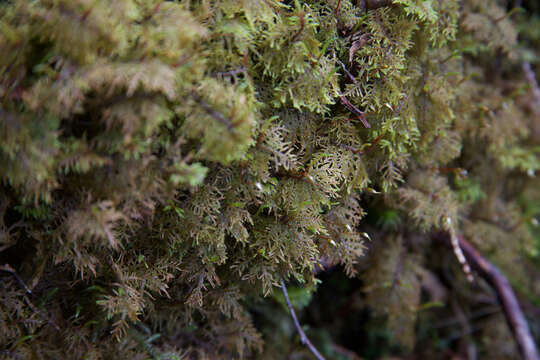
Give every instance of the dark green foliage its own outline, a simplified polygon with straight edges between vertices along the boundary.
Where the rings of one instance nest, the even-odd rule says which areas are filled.
[[[530,224],[539,213],[539,108],[521,71],[520,60],[539,63],[540,35],[528,27],[520,44],[517,30],[539,22],[522,14],[515,21],[499,1],[450,1],[394,0],[393,5],[366,10],[360,1],[205,0],[172,2],[129,0],[19,0],[0,3],[0,265],[10,266],[0,276],[0,349],[6,358],[167,359],[280,358],[287,350],[280,336],[295,336],[292,323],[275,333],[252,319],[271,308],[288,321],[287,309],[259,299],[272,294],[281,279],[292,279],[305,288],[296,295],[304,307],[316,287],[315,271],[339,264],[348,276],[359,276],[364,283],[366,304],[388,320],[388,329],[403,347],[413,347],[415,321],[422,306],[421,289],[429,232],[438,229],[465,234],[500,266],[531,301],[539,301],[540,289],[526,274],[538,274],[540,239]],[[369,266],[359,265],[369,240],[387,245],[370,256]],[[411,233],[424,240],[411,245]],[[364,219],[367,209],[380,217]],[[18,276],[32,292],[25,293]],[[322,352],[338,357],[330,347]],[[321,333],[322,344],[332,337]]]

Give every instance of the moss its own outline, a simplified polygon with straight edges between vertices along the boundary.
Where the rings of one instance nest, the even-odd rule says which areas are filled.
[[[377,242],[391,234],[400,239],[411,231],[427,234],[434,229],[480,234],[475,226],[489,219],[516,227],[497,235],[509,245],[504,254],[521,254],[518,242],[525,241],[533,258],[534,237],[527,227],[531,206],[518,202],[525,190],[534,193],[528,202],[538,202],[537,179],[539,142],[528,84],[517,72],[520,56],[539,49],[518,47],[516,26],[499,2],[402,0],[371,5],[353,1],[318,1],[236,0],[169,2],[64,0],[18,1],[0,3],[0,65],[0,263],[9,263],[33,291],[25,294],[9,272],[2,273],[0,344],[11,357],[104,359],[116,354],[124,358],[229,358],[263,356],[263,342],[249,311],[256,300],[273,292],[281,278],[293,279],[313,290],[317,268],[341,265],[347,274],[372,282],[378,298],[390,289],[377,279],[393,277],[391,267],[401,255],[395,246],[384,252],[368,276],[358,267],[370,235]],[[415,294],[385,308],[391,319],[407,318],[407,329],[413,329],[419,302],[419,253],[404,262]],[[383,205],[387,220],[362,220],[375,197]],[[481,241],[490,241],[490,228],[483,227]],[[410,346],[415,342],[409,331],[402,342]],[[521,187],[510,186],[511,181],[520,181]],[[529,296],[540,296],[536,287]]]

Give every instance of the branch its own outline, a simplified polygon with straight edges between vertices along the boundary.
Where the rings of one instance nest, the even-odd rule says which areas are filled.
[[[352,82],[356,84],[357,82],[353,75],[352,74],[346,67],[344,63],[338,59],[336,59],[338,63],[339,64],[341,65],[346,74]]]
[[[285,284],[283,280],[281,282],[281,286],[286,302],[288,308],[291,314],[292,318],[300,337],[302,344],[306,345],[315,356],[319,360],[326,360],[317,350],[312,344],[302,329],[300,325],[295,312],[293,308],[289,298],[287,289]]]
[[[527,81],[533,93],[535,101],[534,112],[538,114],[540,114],[540,89],[534,72],[532,68],[531,67],[530,63],[526,62],[525,61],[522,65],[523,70],[525,74]]]
[[[241,68],[224,72],[218,72],[211,74],[212,76],[223,77],[230,77],[243,73],[245,73],[246,69],[243,65]]]
[[[340,146],[344,147],[349,150],[353,153],[357,155],[364,155],[369,152],[379,143],[383,136],[383,134],[381,134],[364,150],[359,149],[361,148],[356,149],[353,147],[348,145],[342,144]]]
[[[370,125],[365,118],[365,113],[353,105],[344,95],[340,95],[340,100],[343,105],[350,111],[358,117],[366,128],[370,128],[371,126]]]
[[[472,268],[476,270],[480,276],[486,280],[496,292],[504,312],[506,319],[511,330],[520,352],[524,360],[540,360],[538,352],[524,315],[508,280],[500,271],[500,270],[479,253],[470,243],[461,236],[457,236],[459,241],[459,245]],[[450,236],[445,233],[439,233],[436,237],[441,239],[448,245],[450,245]]]
[[[299,16],[300,23],[300,27],[299,29],[291,39],[290,41],[291,43],[295,42],[298,37],[302,32],[305,26],[305,22],[304,15],[301,11],[298,16]]]
[[[225,118],[222,114],[215,110],[202,99],[197,93],[193,92],[191,92],[191,96],[197,103],[205,112],[219,121],[232,133],[235,133],[235,129],[233,125],[229,119]]]
[[[6,272],[10,274],[17,281],[21,287],[25,290],[26,294],[23,294],[24,301],[27,305],[33,312],[38,314],[42,319],[55,328],[55,330],[60,331],[60,329],[58,325],[43,312],[35,307],[28,297],[27,294],[32,296],[32,292],[19,276],[16,272],[8,263],[4,265],[0,266],[0,271]]]
[[[31,295],[33,293],[32,292],[23,281],[16,272],[9,264],[5,264],[5,265],[0,266],[0,271],[6,272],[10,274],[19,284],[25,291],[26,293]]]
[[[334,13],[336,17],[338,14],[341,2],[341,0],[338,0],[337,4],[334,10]]]
[[[337,344],[333,343],[331,345],[333,349],[337,354],[344,355],[347,359],[352,360],[361,360],[361,359],[355,352],[345,348]]]

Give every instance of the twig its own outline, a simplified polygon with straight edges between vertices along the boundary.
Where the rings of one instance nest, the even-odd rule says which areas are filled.
[[[512,288],[506,277],[502,274],[498,268],[492,264],[485,258],[464,238],[458,235],[459,245],[468,261],[481,277],[485,279],[496,292],[502,307],[505,316],[519,350],[524,360],[540,360],[537,349],[526,320]],[[444,241],[450,246],[450,236],[446,233],[439,233],[436,237]]]
[[[293,308],[289,298],[287,289],[285,284],[283,280],[281,280],[281,286],[286,302],[288,308],[291,314],[291,316],[298,332],[299,333],[302,344],[306,345],[315,356],[319,360],[326,360],[317,350],[312,344],[302,329],[300,325],[295,312]]]
[[[197,93],[193,92],[191,92],[191,96],[203,110],[226,126],[226,127],[231,133],[235,133],[235,129],[233,125],[230,120],[226,118],[220,113],[215,110],[206,103]]]
[[[304,12],[300,12],[298,16],[299,16],[300,23],[300,27],[299,29],[291,39],[290,41],[292,44],[296,40],[303,30],[305,26]]]
[[[60,331],[59,326],[52,320],[44,314],[44,312],[36,308],[28,297],[27,295],[32,295],[33,293],[18,275],[14,269],[8,264],[4,264],[6,265],[0,266],[0,270],[8,273],[14,277],[21,287],[25,290],[26,294],[23,294],[24,301],[27,305],[33,312],[38,314],[41,318],[47,322],[47,323],[55,328],[55,330]]]
[[[242,66],[241,68],[224,72],[217,72],[212,74],[212,76],[221,77],[229,77],[237,75],[241,73],[245,73],[246,69]]]
[[[248,67],[248,60],[247,53],[245,50],[243,53],[243,65],[239,68],[223,72],[215,72],[211,74],[211,76],[216,77],[223,77],[221,78],[235,76],[243,73],[246,78],[248,77],[247,69]]]
[[[460,245],[458,234],[454,228],[451,224],[452,223],[451,218],[447,217],[446,220],[449,226],[450,224],[450,229],[448,233],[450,237],[450,243],[453,249],[454,254],[461,265],[463,271],[466,275],[469,282],[474,282],[474,277],[471,271],[471,268],[463,251]]]
[[[26,293],[31,295],[33,293],[32,292],[26,285],[19,276],[16,272],[9,264],[5,264],[5,265],[0,266],[0,271],[3,271],[9,273],[19,284],[25,291]]]
[[[337,60],[338,64],[340,64],[343,69],[344,70],[346,74],[352,82],[356,84],[357,82],[353,75],[352,74],[346,67],[344,63],[338,59]]]
[[[341,2],[341,0],[338,0],[337,4],[334,10],[335,17],[336,16],[338,16],[340,6]]]
[[[522,67],[529,85],[532,90],[534,97],[535,101],[535,105],[534,109],[535,113],[540,114],[540,89],[534,72],[532,68],[531,67],[530,63],[526,62],[523,62]]]
[[[379,143],[383,136],[383,134],[380,134],[365,150],[359,153],[359,154],[363,155],[369,152],[370,151]]]
[[[332,346],[334,352],[338,353],[338,354],[346,356],[349,360],[361,360],[361,359],[355,352],[345,348],[337,344],[333,343]]]
[[[351,35],[350,41],[352,41],[351,48],[350,46],[349,53],[349,64],[351,64],[354,68],[353,60],[356,53],[367,44],[370,40],[371,34],[369,33],[365,33],[359,36],[357,34],[353,33]]]
[[[340,100],[343,105],[350,111],[358,117],[366,128],[371,128],[370,124],[369,124],[365,118],[365,113],[353,105],[344,95],[340,95]]]
[[[365,150],[361,150],[360,148],[355,149],[354,147],[348,145],[342,144],[340,145],[343,147],[349,150],[353,153],[357,155],[364,155],[371,151],[375,146],[379,143],[383,136],[383,134],[380,134]]]

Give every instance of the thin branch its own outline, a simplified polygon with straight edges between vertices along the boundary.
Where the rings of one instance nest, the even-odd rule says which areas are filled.
[[[219,121],[232,133],[235,133],[235,129],[234,126],[229,119],[226,118],[220,113],[215,110],[209,105],[195,92],[191,92],[191,96],[197,103],[205,112]]]
[[[335,17],[336,16],[338,16],[340,6],[341,2],[341,0],[338,0],[337,4],[334,10]]]
[[[520,7],[514,7],[514,8],[507,12],[502,16],[498,18],[494,19],[491,20],[496,23],[497,23],[505,19],[510,18],[516,13],[519,12],[526,12]]]
[[[211,74],[212,76],[221,77],[229,77],[237,75],[243,73],[245,73],[246,69],[242,66],[241,68],[224,72],[218,72]]]
[[[33,293],[32,292],[22,280],[16,272],[9,264],[5,264],[5,265],[0,266],[0,271],[6,272],[10,274],[19,284],[25,291],[26,293],[31,295]]]
[[[9,264],[4,264],[6,265],[0,266],[0,270],[8,273],[14,277],[21,287],[25,290],[26,294],[23,294],[24,301],[27,305],[33,312],[38,314],[42,319],[55,328],[55,330],[60,331],[59,326],[52,320],[42,311],[35,307],[27,295],[32,295],[32,292],[19,276],[16,272]]]
[[[281,282],[281,286],[286,302],[288,308],[291,314],[291,316],[298,332],[299,333],[302,344],[306,345],[309,349],[315,356],[319,360],[326,360],[317,350],[312,344],[302,329],[300,325],[295,312],[293,308],[289,298],[287,289],[285,284],[283,280]]]
[[[291,39],[290,42],[293,43],[295,42],[298,37],[302,32],[304,30],[305,24],[304,13],[302,12],[300,12],[298,16],[299,16],[300,23],[300,27],[299,29]]]
[[[453,226],[451,226],[448,233],[450,237],[450,244],[457,259],[461,265],[463,271],[466,275],[469,282],[474,282],[474,277],[471,271],[471,268],[463,251],[460,244],[459,237]],[[451,219],[447,217],[446,221],[451,225]]]
[[[524,62],[522,65],[523,70],[525,74],[527,81],[533,93],[535,101],[535,105],[534,109],[535,113],[540,114],[540,89],[534,72],[529,62]]]
[[[365,150],[361,150],[361,148],[355,148],[352,146],[344,144],[340,144],[340,146],[349,150],[354,154],[359,155],[364,155],[371,151],[375,146],[379,143],[383,136],[383,134],[380,134]]]
[[[341,346],[337,344],[333,343],[331,345],[334,351],[335,352],[346,357],[350,360],[361,360],[361,358],[355,352]]]
[[[346,67],[344,63],[338,59],[337,60],[338,64],[340,64],[343,69],[344,70],[346,74],[352,82],[356,84],[357,82],[353,75],[352,74]]]
[[[235,76],[239,74],[243,74],[247,79],[248,75],[247,71],[248,65],[248,60],[247,53],[245,50],[243,53],[243,65],[239,68],[223,72],[215,72],[211,74],[211,76],[224,78],[225,77],[231,77]]]
[[[370,33],[365,33],[359,36],[352,32],[350,41],[352,41],[351,48],[350,46],[349,53],[349,64],[354,67],[353,60],[356,53],[362,48],[370,41],[371,35]]]
[[[340,100],[343,105],[350,111],[358,117],[366,128],[371,128],[370,124],[369,124],[365,118],[365,113],[353,105],[344,95],[340,95]]]
[[[508,279],[502,274],[498,268],[491,263],[484,257],[464,238],[458,235],[459,245],[472,268],[476,270],[480,276],[488,282],[497,294],[507,321],[519,350],[524,360],[540,360],[538,352],[527,322]],[[446,233],[440,233],[435,236],[444,241],[447,245],[451,245],[451,241],[450,236]]]

